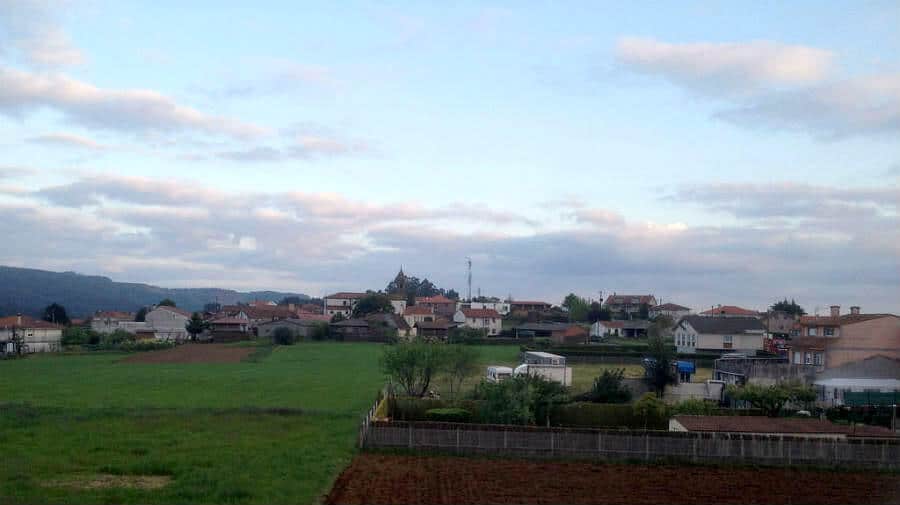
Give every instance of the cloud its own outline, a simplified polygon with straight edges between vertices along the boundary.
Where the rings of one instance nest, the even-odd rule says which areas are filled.
[[[862,134],[895,135],[900,132],[900,74],[862,77],[827,83],[803,89],[763,95],[744,104],[718,113],[718,117],[735,123],[756,126],[809,131],[821,137],[835,139]]]
[[[81,148],[95,150],[103,150],[109,147],[99,143],[89,138],[78,135],[66,133],[52,133],[29,138],[27,140],[28,142],[42,144]]]
[[[185,285],[204,283],[235,287],[325,290],[379,288],[385,284],[399,264],[444,286],[462,289],[465,277],[463,257],[475,259],[475,286],[495,295],[558,300],[570,291],[596,296],[596,291],[645,291],[696,307],[727,302],[760,308],[785,294],[807,304],[856,303],[875,310],[897,310],[900,243],[896,190],[878,187],[845,188],[794,184],[746,184],[693,186],[680,189],[668,200],[673,204],[694,205],[732,217],[734,223],[716,226],[629,221],[617,210],[578,205],[566,207],[578,226],[560,229],[515,213],[467,202],[432,207],[415,201],[373,202],[349,199],[342,194],[309,192],[224,192],[197,181],[94,175],[18,196],[14,205],[0,201],[0,232],[20,245],[0,251],[0,263],[113,274],[119,279]]]
[[[757,41],[738,43],[695,43],[677,44],[662,42],[653,39],[623,38],[617,44],[618,61],[631,70],[661,77],[694,93],[719,100],[723,104],[716,117],[741,126],[802,131],[823,139],[840,139],[858,135],[893,136],[900,132],[900,74],[860,75],[848,78],[839,76],[834,64],[835,54],[827,50],[768,41]]]
[[[81,51],[73,45],[65,31],[59,26],[55,13],[66,7],[67,3],[55,4],[38,0],[2,0],[0,4],[0,55],[5,52],[4,47],[12,48],[28,63],[41,66],[56,66],[77,65],[83,63],[86,59]]]
[[[333,135],[309,134],[301,134],[292,139],[288,145],[275,147],[269,146],[257,146],[242,150],[222,151],[215,153],[214,157],[235,162],[277,162],[291,160],[312,160],[316,159],[349,156],[355,156],[374,152],[373,148],[366,143],[358,140],[343,139]]]
[[[895,163],[885,171],[885,175],[889,177],[900,177],[900,163]]]
[[[103,89],[61,74],[40,74],[0,67],[0,113],[15,117],[22,117],[28,112],[42,108],[49,108],[59,112],[71,122],[87,128],[142,133],[170,133],[174,131],[189,131],[228,136],[241,139],[254,137],[264,134],[266,130],[257,126],[228,118],[206,114],[190,107],[184,106],[155,91],[143,89],[113,90]]]
[[[626,37],[618,40],[616,54],[620,62],[638,71],[662,76],[677,84],[702,92],[721,94],[744,93],[775,86],[796,86],[819,82],[828,76],[832,70],[834,55],[829,51],[805,46],[789,45],[771,41],[755,41],[740,43],[696,43],[674,44],[647,38]]]

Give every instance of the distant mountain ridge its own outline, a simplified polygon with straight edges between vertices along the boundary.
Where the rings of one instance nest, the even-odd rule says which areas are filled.
[[[54,302],[64,305],[70,317],[86,317],[98,310],[134,311],[141,307],[157,303],[162,299],[169,298],[175,301],[178,307],[192,311],[201,310],[204,304],[217,301],[222,304],[231,304],[259,299],[278,301],[287,296],[297,296],[304,299],[310,298],[305,294],[270,291],[242,292],[217,288],[164,288],[146,284],[117,282],[102,276],[84,275],[72,272],[56,272],[34,269],[0,266],[0,316],[18,313],[39,316],[46,306]]]

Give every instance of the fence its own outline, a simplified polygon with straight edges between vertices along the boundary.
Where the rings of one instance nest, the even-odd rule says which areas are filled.
[[[613,460],[681,460],[697,462],[718,462],[779,465],[849,466],[871,468],[900,469],[900,439],[847,439],[716,433],[696,433],[653,431],[619,431],[466,424],[371,421],[367,415],[365,434],[361,433],[360,448],[396,448],[472,454]]]

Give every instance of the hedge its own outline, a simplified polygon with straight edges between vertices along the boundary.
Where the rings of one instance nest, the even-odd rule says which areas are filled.
[[[644,418],[635,414],[631,404],[602,404],[583,402],[575,402],[556,406],[551,411],[551,424],[555,426],[586,428],[618,428],[639,429],[668,430],[668,416]]]
[[[426,419],[430,421],[439,422],[449,422],[466,423],[472,421],[472,413],[466,409],[458,408],[435,408],[426,411]]]
[[[480,419],[480,407],[485,402],[477,400],[461,400],[457,401],[404,397],[392,397],[389,402],[389,414],[391,418],[406,421],[424,421],[428,420],[427,411],[435,409],[458,408],[464,409],[471,413],[471,419],[475,420]]]

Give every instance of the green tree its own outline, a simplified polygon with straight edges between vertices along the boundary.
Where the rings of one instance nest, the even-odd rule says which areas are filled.
[[[379,313],[393,313],[394,309],[390,299],[388,295],[381,293],[369,293],[358,301],[354,307],[352,313],[352,317],[357,318],[363,317],[367,315]]]
[[[197,336],[207,329],[209,326],[208,322],[204,320],[198,312],[194,312],[190,320],[186,323],[185,328],[187,332],[191,335],[191,340],[196,340]]]
[[[95,343],[99,340],[99,336],[93,335],[91,330],[81,327],[71,326],[63,329],[61,342],[62,346],[80,345]]]
[[[513,377],[498,383],[494,383],[483,381],[477,386],[474,395],[475,399],[483,400],[480,412],[483,422],[495,424],[529,425],[535,422],[532,393],[529,382],[525,377]]]
[[[176,307],[176,303],[171,299],[170,298],[166,298],[162,300],[156,305],[161,306],[163,306]]]
[[[148,312],[148,311],[147,307],[141,307],[137,312],[135,316],[135,322],[145,322],[146,316]]]
[[[754,408],[762,409],[768,417],[777,417],[787,402],[807,403],[815,400],[816,396],[815,392],[811,387],[802,385],[798,383],[782,383],[766,386],[751,383],[741,386],[729,385],[725,391],[732,399],[749,402]]]
[[[592,302],[589,309],[587,317],[588,322],[592,323],[592,324],[598,321],[607,321],[611,320],[612,315],[608,309],[603,307],[599,302]]]
[[[590,306],[584,298],[578,296],[573,293],[568,294],[562,303],[562,307],[567,309],[570,322],[582,322],[588,320],[588,314],[590,310]]]
[[[71,323],[63,306],[56,303],[52,303],[45,308],[43,312],[43,320],[53,323],[63,325],[67,325]]]
[[[296,337],[293,331],[289,328],[282,326],[274,330],[272,339],[274,344],[279,345],[292,345],[296,342]]]
[[[646,430],[649,419],[659,419],[667,417],[668,410],[666,405],[662,400],[652,393],[645,393],[633,406],[633,412],[644,420],[644,427]]]
[[[786,298],[784,300],[774,303],[770,308],[770,310],[775,311],[782,311],[787,313],[798,317],[806,314],[806,311],[798,304],[791,298],[790,303]]]
[[[675,357],[674,346],[672,342],[667,338],[669,329],[656,324],[651,324],[648,330],[648,349],[649,359],[645,360],[644,364],[647,376],[657,396],[660,397],[664,394],[666,386],[675,380],[672,370],[672,365]]]
[[[317,323],[312,329],[310,335],[312,339],[317,341],[326,340],[329,336],[329,328],[328,324],[322,323]]]
[[[455,399],[461,391],[463,381],[469,376],[475,374],[478,370],[478,361],[479,353],[474,347],[458,345],[448,345],[446,351],[446,371],[450,380],[450,396]]]
[[[624,369],[617,369],[615,370],[604,370],[601,375],[594,379],[591,390],[581,397],[588,401],[596,403],[626,403],[630,401],[632,396],[631,391],[623,384],[624,376]]]
[[[414,342],[385,346],[380,362],[383,372],[391,378],[392,382],[399,384],[407,396],[420,397],[427,393],[434,377],[446,367],[446,347],[442,344],[433,344],[420,341]]]
[[[692,398],[680,402],[674,406],[673,410],[675,414],[690,415],[714,415],[718,408],[716,404],[711,401],[696,398]]]

